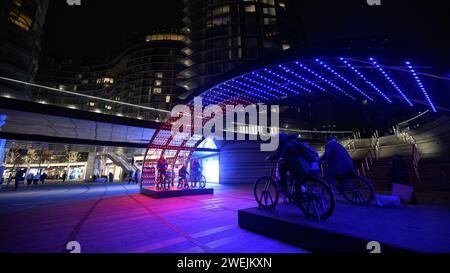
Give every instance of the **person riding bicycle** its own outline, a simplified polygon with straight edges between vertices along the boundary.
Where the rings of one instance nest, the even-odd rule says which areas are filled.
[[[192,179],[190,179],[194,182],[199,182],[196,180],[199,180],[199,176],[201,175],[202,168],[198,159],[194,159],[191,164],[191,171]]]
[[[280,133],[279,138],[279,146],[275,154],[267,158],[269,160],[280,160],[279,167],[280,182],[283,192],[287,192],[287,173],[289,172],[292,177],[299,178],[304,176],[307,174],[315,176],[318,172],[318,161],[319,157],[317,152],[306,143],[302,143],[298,135]]]
[[[179,179],[180,183],[178,183],[182,186],[186,187],[188,185],[187,182],[187,177],[188,173],[187,171],[187,167],[188,166],[184,165],[179,169]]]
[[[326,180],[330,185],[335,186],[335,180],[340,180],[344,179],[348,176],[352,176],[356,174],[352,159],[347,151],[342,145],[338,143],[336,137],[332,136],[327,138],[328,142],[325,147],[325,151],[324,155],[320,158],[319,162],[320,164],[327,163]]]
[[[159,176],[159,183],[161,184],[163,181],[163,177],[164,175],[164,180],[167,176],[167,173],[168,163],[164,156],[162,154],[157,163],[157,169]]]

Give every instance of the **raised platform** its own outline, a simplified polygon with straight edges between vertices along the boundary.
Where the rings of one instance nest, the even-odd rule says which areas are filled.
[[[170,187],[170,189],[169,190],[165,190],[159,189],[155,187],[143,187],[141,190],[141,194],[143,194],[151,197],[157,199],[176,197],[188,196],[199,195],[203,195],[214,194],[214,189],[212,188],[207,188],[201,189],[197,188],[191,189],[179,189],[176,187]]]
[[[300,210],[294,205],[283,205],[278,206],[275,210],[266,210],[255,208],[239,210],[238,219],[240,227],[258,233],[295,245],[314,252],[321,252],[368,253],[367,244],[371,241],[376,241],[380,243],[382,253],[403,252],[432,253],[450,253],[450,209],[414,207],[407,207],[391,209],[372,207],[356,207],[345,204],[338,204],[332,217],[326,221],[318,222],[306,219]]]

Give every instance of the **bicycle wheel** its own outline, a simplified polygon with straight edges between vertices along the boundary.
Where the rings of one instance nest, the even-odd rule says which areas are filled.
[[[318,220],[318,221],[327,219],[333,214],[335,206],[335,197],[333,192],[330,187],[326,182],[316,178],[309,177],[297,185],[296,190],[296,199],[297,205],[307,217],[309,217]]]
[[[279,197],[279,193],[276,182],[272,178],[268,177],[262,177],[255,183],[254,190],[254,195],[255,199],[260,207],[266,209],[272,209],[276,207],[278,203]]]
[[[203,175],[201,175],[199,181],[199,188],[204,189],[206,186],[206,177]]]
[[[356,176],[352,176],[354,177],[345,178],[342,185],[342,193],[345,199],[349,202],[354,205],[361,206],[368,206],[374,200],[375,196],[374,188],[372,182],[368,179],[364,177]]]

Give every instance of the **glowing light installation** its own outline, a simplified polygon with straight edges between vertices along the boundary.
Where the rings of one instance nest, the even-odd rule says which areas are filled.
[[[392,79],[384,70],[380,64],[373,58],[369,58],[370,61],[372,62],[373,66],[377,68],[386,79],[398,92],[404,99],[408,104],[408,105],[412,107],[414,106],[410,100],[405,94],[399,87]]]
[[[345,78],[338,73],[328,65],[320,60],[321,59],[316,59],[316,63],[317,62],[340,79],[346,83],[370,101],[374,101],[373,99],[360,89],[355,85]]]
[[[377,86],[370,81],[357,69],[348,61],[343,58],[340,58],[341,61],[346,65],[363,80],[382,96],[384,99],[390,103],[392,103],[392,100],[387,97],[384,92],[380,90]]]
[[[336,85],[322,76],[320,75],[316,72],[299,62],[296,62],[297,65],[301,68],[307,71],[318,78],[334,88],[348,97],[354,100],[356,100],[356,98],[349,94],[341,88]]]
[[[419,87],[423,93],[425,97],[433,111],[433,112],[437,112],[437,111],[428,93],[420,79],[418,75],[414,69],[411,63],[412,62],[407,61],[406,64],[411,72]]]

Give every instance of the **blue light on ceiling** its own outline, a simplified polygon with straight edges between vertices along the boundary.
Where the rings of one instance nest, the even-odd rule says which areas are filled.
[[[257,88],[248,84],[242,82],[235,79],[232,79],[231,82],[234,82],[232,83],[237,84],[244,87],[249,88],[257,92],[260,92],[269,96],[276,98],[278,98],[278,96],[272,93],[271,93],[259,88]]]
[[[392,103],[392,100],[387,97],[377,86],[370,81],[357,69],[348,61],[343,58],[340,58],[341,61],[345,64],[355,73],[369,85],[381,95],[384,99],[390,103]]]
[[[346,83],[366,98],[371,101],[375,101],[372,98],[359,88],[337,72],[332,68],[324,62],[319,59],[316,59],[316,62],[332,73],[337,77]]]
[[[288,94],[284,92],[262,83],[252,79],[251,78],[247,76],[244,76],[241,78],[252,83],[258,86],[265,88],[270,91],[274,91],[274,92],[278,93],[283,96],[288,96]],[[258,75],[259,75],[254,72],[251,74],[255,76]],[[262,77],[261,75],[260,77]]]
[[[313,86],[322,91],[326,92],[326,89],[313,82],[309,80],[297,73],[286,67],[282,65],[278,65],[278,67],[284,70],[285,72],[290,74],[307,83]]]
[[[276,82],[272,79],[268,77],[262,75],[256,72],[253,72],[252,75],[257,77],[264,81],[276,86],[279,88],[289,91],[292,93],[297,94],[299,94],[300,93],[296,91],[279,83]],[[288,95],[287,93],[286,96]],[[276,88],[275,90],[277,90]]]
[[[405,94],[399,87],[384,70],[380,64],[373,58],[369,58],[370,61],[372,62],[373,66],[377,68],[386,79],[397,91],[404,99],[408,104],[408,105],[412,107],[413,105],[411,101],[409,100]]]
[[[258,93],[254,92],[229,84],[229,82],[227,82],[223,84],[229,88],[232,88],[242,92],[242,94],[253,95],[251,96],[257,97],[264,100],[268,100],[268,98]]]
[[[411,63],[412,62],[406,62],[406,64],[413,76],[417,83],[419,87],[423,93],[430,106],[434,112],[438,112],[437,111],[429,95],[429,94],[425,88],[418,75],[414,69]]]
[[[304,65],[298,61],[294,63],[299,66],[301,68],[307,71],[315,76],[328,84],[351,99],[356,100],[356,98],[344,91],[344,90],[333,83],[317,73],[311,69]]]
[[[285,77],[267,68],[265,68],[264,71],[269,74],[274,76],[279,79],[280,79],[290,85],[293,85],[309,93],[311,93],[313,92],[309,89],[297,83],[292,81]],[[291,91],[294,92],[297,94],[299,94],[300,93],[293,90]]]

